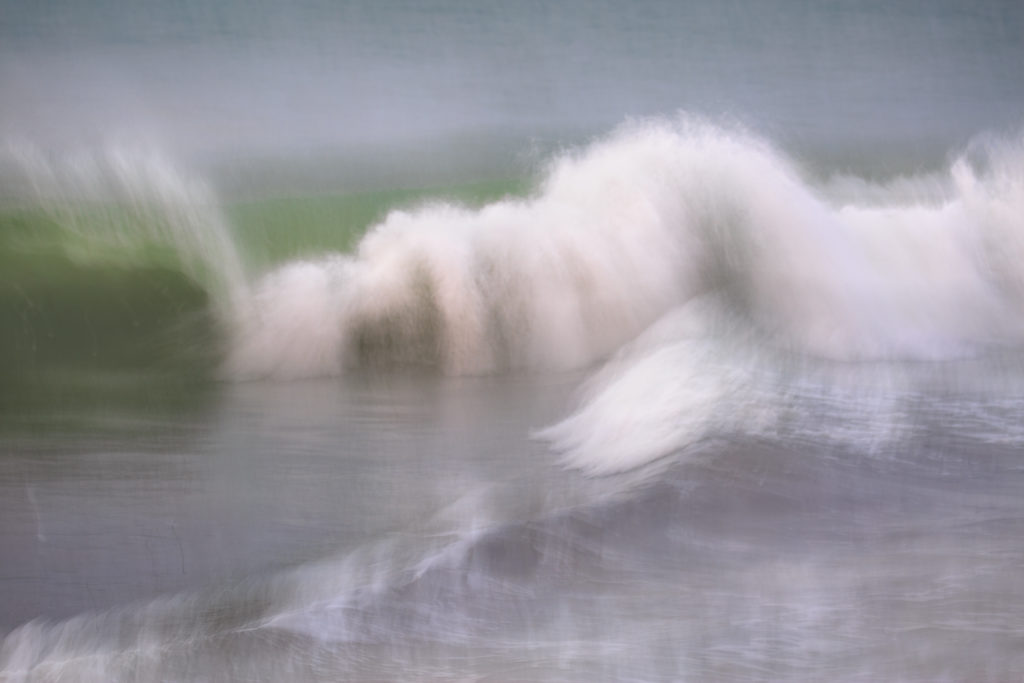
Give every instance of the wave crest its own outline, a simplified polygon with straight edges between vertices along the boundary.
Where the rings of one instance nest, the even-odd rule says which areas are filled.
[[[228,364],[230,375],[291,377],[342,372],[346,367],[377,363],[429,365],[450,373],[484,373],[512,368],[557,369],[584,366],[611,353],[671,309],[704,292],[717,290],[746,312],[750,320],[795,348],[831,357],[944,357],[986,344],[1020,339],[1021,283],[1015,264],[1021,251],[1020,217],[1024,212],[1020,146],[1003,146],[983,173],[962,160],[951,165],[943,193],[936,195],[934,178],[902,179],[885,202],[886,188],[874,186],[864,202],[837,203],[803,177],[794,164],[761,139],[744,132],[689,121],[633,123],[585,149],[554,159],[532,197],[499,201],[477,210],[443,202],[392,213],[367,233],[355,254],[288,265],[258,282],[254,304],[236,327],[237,344]]]

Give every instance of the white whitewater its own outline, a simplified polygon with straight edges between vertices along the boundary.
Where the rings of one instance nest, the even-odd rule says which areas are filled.
[[[234,377],[299,377],[341,373],[346,367],[368,363],[424,364],[453,374],[494,372],[511,368],[542,370],[582,367],[610,354],[667,312],[704,292],[720,291],[781,343],[810,353],[837,358],[945,358],[995,343],[1015,343],[1021,336],[1021,279],[1014,265],[1024,249],[1019,216],[1024,215],[1023,155],[1018,144],[1005,144],[989,154],[983,171],[961,158],[952,164],[937,198],[932,177],[918,180],[924,200],[906,199],[915,179],[901,179],[889,203],[878,201],[885,189],[875,187],[863,203],[836,203],[801,176],[798,168],[764,141],[745,133],[687,121],[633,123],[584,150],[555,159],[532,197],[495,202],[479,210],[443,203],[395,212],[369,230],[355,253],[287,264],[257,281],[251,314],[238,321],[226,372]]]

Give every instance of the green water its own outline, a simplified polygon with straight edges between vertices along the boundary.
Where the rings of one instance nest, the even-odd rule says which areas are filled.
[[[138,221],[164,220],[164,216],[108,202],[11,207],[0,212],[0,341],[0,409],[9,415],[58,409],[157,407],[190,405],[216,378],[225,335],[217,315],[213,280],[206,266],[190,267],[194,255],[152,236],[154,232]],[[352,251],[363,234],[390,211],[442,200],[477,206],[505,196],[525,194],[527,183],[511,179],[442,187],[400,188],[350,194],[272,197],[237,202],[221,207],[231,238],[248,278],[252,279],[286,261]]]
[[[415,207],[427,202],[450,201],[476,207],[507,196],[522,196],[530,187],[525,179],[502,179],[440,187],[399,188],[357,193],[306,197],[296,196],[276,197],[235,203],[226,208],[245,262],[255,273],[294,258],[315,258],[323,255],[325,251],[350,252],[368,228],[383,219],[390,210]]]

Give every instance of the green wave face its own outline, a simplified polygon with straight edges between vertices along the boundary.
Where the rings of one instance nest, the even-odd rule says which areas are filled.
[[[115,249],[74,238],[41,211],[23,211],[0,213],[0,356],[0,409],[31,407],[38,403],[83,404],[102,396],[122,394],[131,403],[139,398],[133,387],[166,388],[209,378],[221,346],[208,290],[198,280],[184,272],[169,249],[158,247]]]
[[[351,252],[369,227],[383,219],[389,211],[438,200],[451,200],[470,206],[480,206],[505,196],[525,194],[529,187],[524,180],[502,179],[440,187],[394,188],[346,194],[271,197],[232,203],[225,208],[228,221],[232,228],[235,242],[250,273],[259,273],[296,258],[315,258],[328,253]]]
[[[22,408],[87,405],[99,399],[162,401],[168,396],[189,402],[196,386],[207,386],[217,380],[226,345],[226,331],[249,297],[249,282],[287,261],[350,252],[367,229],[394,208],[419,204],[439,196],[476,205],[521,189],[521,184],[506,181],[469,184],[453,188],[390,189],[344,195],[264,197],[222,205],[206,188],[164,163],[98,157],[85,178],[52,165],[29,170],[37,194],[0,211],[0,408],[8,412]]]

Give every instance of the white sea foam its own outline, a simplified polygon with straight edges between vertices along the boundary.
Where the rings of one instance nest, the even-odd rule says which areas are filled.
[[[258,305],[237,329],[238,345],[228,364],[232,375],[298,376],[334,372],[348,364],[385,362],[434,365],[449,373],[479,373],[511,368],[556,369],[582,366],[615,350],[700,284],[697,234],[678,230],[698,208],[677,192],[679,174],[695,170],[680,156],[682,139],[672,130],[635,130],[595,146],[581,156],[558,160],[533,199],[507,199],[476,210],[438,203],[412,211],[395,211],[366,235],[355,254],[341,261],[311,262],[301,267],[305,277],[320,281],[324,271],[344,271],[333,291],[324,293],[336,300],[334,315],[314,321],[340,331],[333,358],[318,368],[300,359],[325,356],[320,334],[306,335],[291,317],[279,328],[279,318],[266,311],[299,304],[295,295],[306,287],[289,276],[290,287],[280,288],[281,273],[273,273],[257,286]],[[293,345],[290,340],[308,337],[315,348]]]
[[[631,124],[582,151],[555,159],[532,198],[503,200],[475,210],[442,202],[392,214],[370,229],[354,254],[286,265],[257,283],[252,309],[236,323],[234,350],[227,364],[229,375],[292,377],[343,372],[346,367],[368,363],[424,364],[452,373],[486,373],[510,368],[557,369],[583,366],[612,353],[669,310],[705,291],[719,290],[744,309],[751,320],[791,347],[828,357],[948,357],[989,343],[1014,342],[1021,338],[1021,281],[1014,264],[1022,252],[1021,219],[1024,203],[1020,145],[993,146],[983,171],[960,159],[940,183],[934,175],[866,188],[862,205],[850,200],[857,183],[845,182],[846,204],[839,204],[805,180],[791,162],[757,137],[696,122]]]

